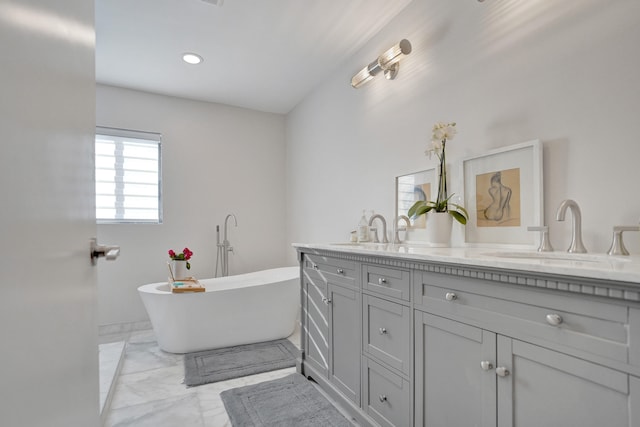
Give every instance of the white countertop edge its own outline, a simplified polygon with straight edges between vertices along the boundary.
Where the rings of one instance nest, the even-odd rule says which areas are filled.
[[[640,256],[610,256],[606,254],[569,254],[561,252],[541,253],[535,251],[473,247],[439,248],[411,244],[363,245],[344,243],[295,243],[291,245],[298,249],[312,249],[372,256],[462,265],[548,274],[625,282],[640,284]],[[538,257],[558,257],[558,259],[534,258]],[[518,258],[518,256],[532,256],[533,258]]]

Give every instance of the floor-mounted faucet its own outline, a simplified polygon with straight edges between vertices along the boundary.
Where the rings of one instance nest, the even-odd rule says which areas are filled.
[[[577,203],[574,200],[569,199],[562,201],[557,211],[556,218],[559,222],[565,220],[566,209],[570,208],[573,217],[572,232],[572,239],[571,244],[567,252],[572,253],[586,253],[587,251],[582,241],[581,218],[581,212]]]
[[[231,246],[227,236],[228,236],[228,222],[229,218],[233,218],[235,227],[237,227],[237,220],[234,214],[228,214],[225,219],[223,233],[223,240],[220,244],[219,235],[219,226],[216,227],[217,235],[217,244],[218,250],[216,264],[216,271],[215,273],[217,278],[218,262],[219,259],[221,262],[221,274],[223,277],[228,276],[229,271],[228,266],[228,253],[233,251],[233,247]]]

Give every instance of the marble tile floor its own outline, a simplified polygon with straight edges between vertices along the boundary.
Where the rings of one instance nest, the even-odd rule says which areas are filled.
[[[155,336],[152,330],[131,332],[127,338],[124,361],[115,386],[110,408],[106,414],[105,427],[122,427],[126,426],[145,427],[230,427],[231,425],[220,396],[221,392],[228,389],[280,378],[295,372],[295,367],[189,388],[182,383],[184,375],[183,356],[164,352],[157,345]],[[299,332],[295,331],[289,339],[299,348]]]

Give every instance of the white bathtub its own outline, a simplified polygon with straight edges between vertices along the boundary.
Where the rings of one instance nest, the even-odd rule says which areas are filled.
[[[173,353],[185,353],[197,351],[272,340],[288,337],[294,330],[300,303],[299,267],[284,267],[239,275],[210,279],[201,279],[200,283],[205,285],[207,291],[198,293],[171,293],[166,282],[143,285],[138,288],[141,298],[148,314],[161,349]]]

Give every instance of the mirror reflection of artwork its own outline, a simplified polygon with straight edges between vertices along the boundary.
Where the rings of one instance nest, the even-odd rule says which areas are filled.
[[[414,185],[414,204],[416,200],[417,201],[422,200],[426,201],[430,199],[431,191],[431,183],[422,183],[424,184]],[[426,228],[426,215],[422,215],[416,218],[411,218],[413,226],[413,228]]]
[[[396,178],[397,216],[407,215],[409,208],[417,201],[424,201],[433,200],[432,188],[435,188],[435,169],[431,169],[401,176]],[[416,218],[411,218],[411,229],[426,229],[426,217],[422,215]]]
[[[476,199],[477,227],[515,227],[521,225],[520,199],[520,168],[502,170],[478,175],[476,177]]]

